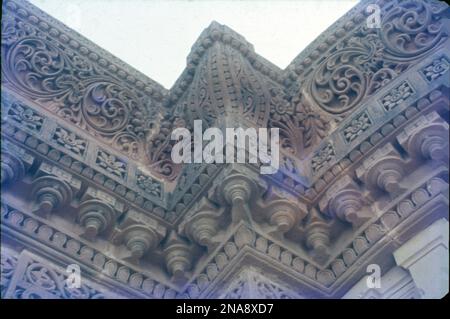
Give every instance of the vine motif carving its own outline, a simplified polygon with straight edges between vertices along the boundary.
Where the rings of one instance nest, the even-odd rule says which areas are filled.
[[[108,172],[122,179],[124,179],[126,175],[127,170],[127,166],[125,162],[121,160],[114,155],[110,154],[105,151],[101,150],[99,150],[97,155],[96,164]]]
[[[330,56],[317,67],[309,81],[311,93],[314,100],[321,108],[332,114],[343,114],[356,106],[365,98],[372,95],[410,66],[411,62],[421,57],[426,52],[435,47],[445,37],[439,15],[447,6],[443,3],[411,0],[402,2],[390,8],[383,14],[380,30],[370,29],[363,25],[350,37],[338,43]]]
[[[87,142],[83,139],[74,133],[68,130],[64,129],[60,127],[57,127],[53,136],[53,139],[60,145],[64,147],[75,154],[83,156],[86,150]]]
[[[311,161],[311,166],[314,173],[318,172],[323,168],[327,166],[329,162],[331,162],[335,157],[335,152],[333,146],[329,143],[328,143],[314,155]]]
[[[343,129],[343,133],[345,141],[349,143],[365,132],[365,131],[371,127],[372,123],[367,112],[363,112],[363,113],[359,115],[352,120],[349,125],[348,125]]]
[[[140,171],[138,171],[136,177],[136,185],[147,193],[152,195],[158,197],[158,198],[162,196],[162,187],[161,183],[155,180],[149,176]]]
[[[35,131],[39,132],[41,129],[44,121],[44,117],[38,114],[38,113],[22,104],[17,103],[13,103],[8,111],[8,116],[14,120],[20,123],[29,129]]]
[[[86,130],[111,145],[124,154],[137,160],[144,150],[144,143],[152,131],[152,112],[157,112],[150,99],[146,98],[139,93],[121,83],[98,66],[63,45],[31,25],[12,15],[7,15],[2,22],[2,81],[43,106],[60,117]]]
[[[391,110],[400,104],[411,95],[414,93],[414,92],[410,85],[405,81],[401,83],[401,84],[394,88],[389,91],[381,100],[381,102],[386,111],[390,111]]]
[[[0,291],[0,295],[3,299],[5,296],[6,291],[13,276],[17,263],[17,257],[12,254],[8,251],[2,248],[1,253],[1,270]]]
[[[425,67],[422,71],[422,72],[428,81],[430,82],[440,77],[446,73],[450,69],[450,65],[449,62],[446,57],[443,56],[442,58],[436,59],[430,64]]]

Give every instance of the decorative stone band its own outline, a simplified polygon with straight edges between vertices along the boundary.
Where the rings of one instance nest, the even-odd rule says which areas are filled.
[[[135,289],[142,290],[157,298],[174,296],[196,298],[201,297],[201,292],[213,282],[225,267],[237,254],[241,248],[251,246],[267,255],[269,259],[287,266],[300,276],[317,282],[323,291],[329,294],[340,285],[341,281],[333,288],[332,284],[350,268],[373,245],[379,240],[392,233],[409,217],[418,218],[414,212],[439,195],[448,191],[448,184],[438,176],[443,172],[439,171],[433,174],[437,177],[427,176],[428,181],[392,204],[393,208],[387,207],[384,212],[374,224],[368,225],[362,236],[356,237],[351,246],[347,248],[323,270],[299,257],[292,252],[269,240],[262,235],[241,224],[236,225],[234,236],[219,249],[214,256],[210,256],[203,271],[185,285],[186,293],[178,288],[174,291],[166,288],[160,284],[155,285],[151,279],[145,279],[145,275],[136,273],[129,267],[107,258],[102,254],[75,240],[67,237],[63,242],[57,244],[56,249],[63,250],[85,264],[100,270],[105,269],[107,275],[121,282],[125,282]],[[3,212],[3,227],[7,226],[22,232],[28,233],[31,238],[50,241],[55,240],[54,230],[41,222],[5,206]],[[170,253],[174,249],[188,249],[174,240],[167,250],[169,267],[173,267],[174,274],[182,275],[189,265],[188,255],[179,255],[186,257],[174,259]]]

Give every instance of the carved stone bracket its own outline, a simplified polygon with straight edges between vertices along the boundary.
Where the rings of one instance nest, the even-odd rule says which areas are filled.
[[[231,205],[232,209],[232,213],[231,214],[233,223],[236,223],[243,219],[251,218],[250,215],[248,203],[256,196],[257,190],[257,185],[252,179],[245,175],[241,174],[232,174],[225,179],[218,189],[220,195],[221,193],[227,204]]]
[[[405,175],[405,171],[406,163],[402,159],[400,155],[391,144],[387,144],[376,151],[372,156],[365,160],[361,166],[356,169],[356,173],[358,178],[365,183],[365,186],[370,189],[378,188],[391,194],[397,194],[405,188],[399,184]]]
[[[363,194],[354,181],[346,174],[342,179],[335,183],[327,192],[319,203],[320,210],[332,217],[337,217],[343,221],[351,223],[354,227],[358,227],[370,218],[370,212],[368,207],[366,207],[367,201],[363,198]]]
[[[408,152],[410,156],[434,160],[446,161],[449,157],[448,149],[449,141],[448,137],[449,125],[446,121],[442,119],[438,113],[432,112],[419,118],[407,126],[405,128],[397,137],[397,139],[401,146]]]
[[[33,212],[37,214],[46,217],[56,209],[60,208],[66,204],[70,203],[72,199],[81,188],[81,181],[73,177],[73,175],[63,170],[58,167],[45,162],[43,162],[40,166],[36,174],[36,178],[32,183],[31,197],[36,201],[37,207]]]
[[[71,201],[72,197],[72,191],[70,187],[66,182],[62,181],[57,178],[53,176],[46,176],[36,179],[33,183],[31,195],[36,201],[37,207],[33,212],[44,217],[46,217],[52,212],[56,209],[60,208]]]
[[[94,240],[96,236],[110,229],[113,225],[115,219],[124,209],[123,204],[108,194],[96,189],[89,187],[83,197],[79,208],[78,221],[80,225],[85,229],[81,236],[89,240]]]
[[[144,256],[147,252],[155,249],[159,244],[161,240],[166,234],[166,228],[161,225],[156,221],[133,210],[129,210],[117,229],[116,228],[112,237],[113,243],[117,245],[123,243],[129,252],[123,258],[133,261],[137,261]]]
[[[24,175],[25,171],[25,167],[21,159],[14,155],[8,152],[2,150],[1,159],[1,183],[9,182],[13,182],[19,179]]]
[[[22,178],[34,161],[34,157],[29,154],[23,149],[9,142],[2,140],[1,161],[1,184],[14,182]]]
[[[164,255],[167,268],[169,272],[172,276],[172,280],[176,282],[184,282],[187,278],[187,273],[192,266],[192,259],[191,248],[186,241],[181,238],[173,231],[169,236],[165,245],[164,251]]]
[[[318,261],[323,262],[329,255],[330,231],[330,224],[325,221],[319,214],[317,210],[314,207],[312,210],[311,216],[306,226],[306,245],[313,250],[313,258]]]
[[[195,213],[191,216],[186,216],[184,222],[180,224],[179,229],[180,233],[185,234],[191,241],[203,246],[207,247],[208,251],[211,251],[220,241],[217,237],[219,230],[219,226],[223,220],[224,208],[217,208],[213,205],[207,199],[203,199],[195,209]]]
[[[284,234],[290,230],[300,221],[307,215],[306,206],[300,203],[289,200],[283,199],[277,199],[269,202],[263,209],[263,213],[268,223],[271,225],[273,229],[269,230],[269,233],[278,234]]]

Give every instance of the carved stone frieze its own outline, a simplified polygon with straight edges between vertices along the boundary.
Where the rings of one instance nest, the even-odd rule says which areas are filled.
[[[2,298],[112,298],[119,297],[154,298],[252,297],[267,298],[340,297],[359,280],[369,263],[385,264],[392,251],[437,218],[448,217],[448,181],[449,43],[449,7],[435,0],[374,1],[381,8],[381,28],[368,28],[365,0],[338,21],[283,70],[256,54],[252,45],[230,28],[213,21],[193,45],[185,69],[171,90],[167,90],[23,0],[7,0],[2,7],[2,145],[1,168],[2,190],[2,233],[11,247],[25,247],[24,251],[2,250]],[[202,119],[205,127],[280,128],[280,169],[273,175],[258,175],[259,164],[173,164],[171,131],[179,127],[192,128],[193,120]],[[67,274],[61,266],[68,260],[74,260],[88,276],[86,284],[70,292],[64,285]]]

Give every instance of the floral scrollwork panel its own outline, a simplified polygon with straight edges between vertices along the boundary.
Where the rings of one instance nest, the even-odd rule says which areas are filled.
[[[443,12],[448,7],[444,3],[412,0],[413,1],[402,1],[396,4],[387,5],[383,10],[382,15],[381,28],[368,28],[364,23],[349,36],[338,43],[327,58],[314,70],[309,82],[309,86],[312,97],[317,105],[328,113],[337,115],[345,113],[360,104],[363,100],[372,95],[411,66],[413,61],[420,59],[427,52],[439,45],[447,36],[443,27]]]
[[[157,111],[149,98],[110,75],[98,65],[65,46],[47,34],[39,30],[32,25],[12,15],[6,15],[2,23],[2,83],[7,85],[69,122],[87,131],[131,158],[138,159],[144,152],[144,145],[151,131],[153,116]],[[16,116],[22,116],[19,112]]]
[[[87,282],[86,278],[81,277],[80,285],[70,285],[68,279],[69,274],[58,269],[53,265],[48,263],[40,258],[36,258],[28,252],[24,251],[15,259],[11,259],[2,250],[2,298],[25,299],[101,299],[114,297],[114,295],[106,294],[93,287]],[[8,288],[3,290],[4,276],[8,281]]]

